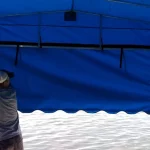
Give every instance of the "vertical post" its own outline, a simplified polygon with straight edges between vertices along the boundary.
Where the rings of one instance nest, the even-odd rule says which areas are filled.
[[[16,50],[16,51],[15,64],[16,67],[18,63],[19,50],[19,45],[17,45]]]
[[[72,11],[74,10],[74,0],[72,0],[71,12]]]
[[[42,48],[41,45],[41,14],[39,12],[38,17],[38,47],[41,48]]]
[[[103,46],[102,33],[102,24],[103,26],[102,21],[102,15],[100,15],[100,49],[103,50]]]
[[[120,68],[122,68],[123,56],[123,48],[121,48],[120,55]]]

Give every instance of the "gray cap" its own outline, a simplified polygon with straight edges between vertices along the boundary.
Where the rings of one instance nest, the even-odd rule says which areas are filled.
[[[4,82],[9,78],[7,73],[3,71],[0,71],[0,84]]]

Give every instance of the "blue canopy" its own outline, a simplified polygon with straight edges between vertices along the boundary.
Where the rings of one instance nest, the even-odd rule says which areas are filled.
[[[102,110],[112,113],[116,113],[120,111],[124,111],[128,113],[136,113],[140,111],[150,113],[150,74],[149,70],[150,62],[150,16],[150,1],[144,0],[54,0],[28,0],[24,1],[18,0],[6,0],[1,2],[0,9],[0,69],[6,69],[15,72],[15,77],[12,82],[16,89],[17,93],[19,110],[23,112],[31,112],[35,110],[41,110],[45,112],[53,112],[59,110],[63,110],[67,112],[75,112],[79,110],[84,110],[87,112],[96,112]]]

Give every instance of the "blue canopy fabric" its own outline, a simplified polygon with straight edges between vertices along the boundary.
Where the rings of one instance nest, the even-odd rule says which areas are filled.
[[[120,111],[124,111],[128,113],[136,113],[140,111],[150,113],[150,75],[149,71],[150,61],[149,62],[150,54],[150,2],[145,0],[67,0],[31,0],[22,1],[20,0],[9,1],[11,0],[6,0],[1,3],[0,8],[0,69],[6,69],[15,72],[15,77],[12,82],[17,91],[18,102],[19,110],[23,112],[31,112],[35,110],[41,110],[45,112],[53,112],[59,110],[63,110],[67,112],[75,112],[79,110],[84,110],[87,112],[96,112],[102,110],[112,113],[116,113]],[[65,13],[69,11],[76,12],[76,20],[72,21],[67,21],[64,19]]]

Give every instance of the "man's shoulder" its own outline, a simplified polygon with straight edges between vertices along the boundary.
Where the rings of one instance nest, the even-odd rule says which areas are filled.
[[[16,92],[15,88],[12,87],[14,86],[9,86],[9,87],[4,89],[0,89],[0,97],[4,99],[15,98],[16,98]]]

